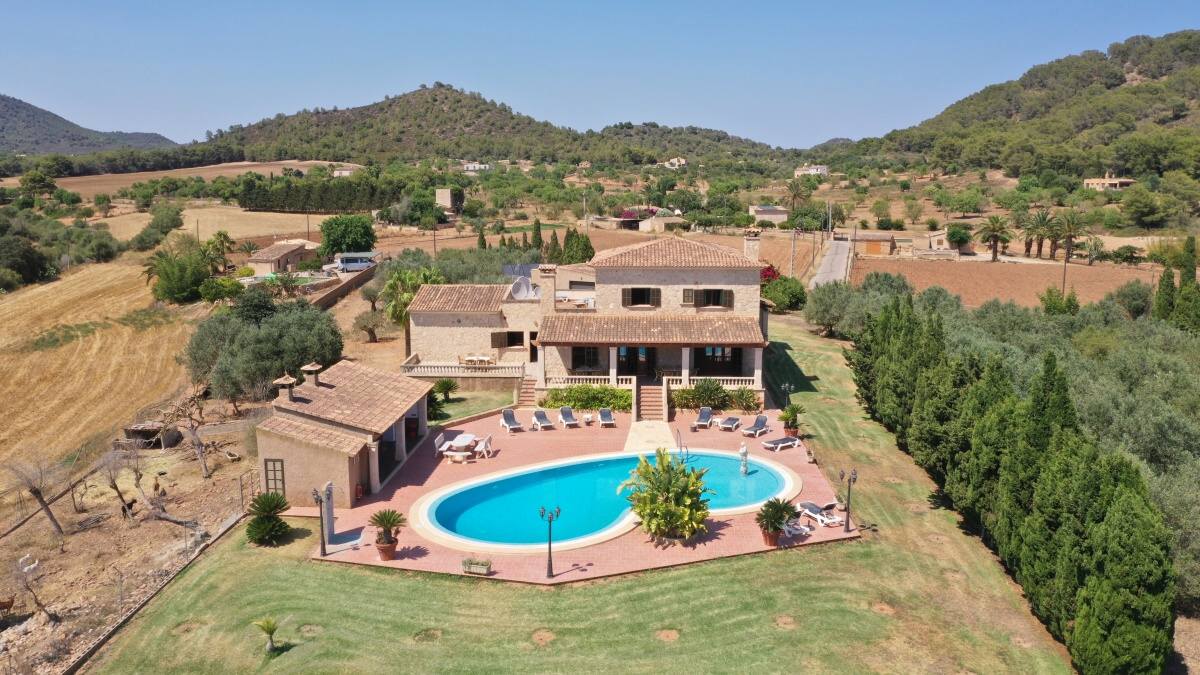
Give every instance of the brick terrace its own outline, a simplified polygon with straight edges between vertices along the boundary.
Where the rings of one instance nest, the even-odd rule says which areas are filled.
[[[374,530],[365,524],[373,512],[389,507],[407,514],[416,500],[431,490],[478,476],[543,461],[623,451],[630,424],[629,415],[617,413],[617,428],[588,427],[505,434],[495,414],[444,430],[448,439],[466,431],[480,437],[493,434],[494,457],[458,465],[433,456],[431,435],[419,446],[418,451],[380,491],[353,508],[336,510],[337,540],[360,539],[364,543],[327,555],[323,560],[374,565],[429,572],[461,574],[461,560],[472,554],[427,540],[407,526],[399,532],[396,561],[379,561],[374,545]],[[710,517],[708,535],[688,545],[656,547],[640,528],[581,549],[554,551],[555,578],[545,579],[545,554],[474,554],[492,560],[492,579],[542,584],[560,584],[770,550],[764,543],[752,513]],[[803,446],[774,453],[762,449],[761,440],[778,437],[779,423],[772,422],[773,431],[757,439],[747,439],[738,432],[723,432],[715,429],[690,432],[691,415],[683,412],[671,427],[680,431],[688,447],[735,451],[744,439],[752,457],[765,457],[789,468],[801,477],[802,489],[795,501],[834,501],[836,493],[815,464],[809,463]],[[840,527],[820,527],[806,539],[781,538],[781,547],[792,547],[859,537],[853,525],[849,534]],[[295,507],[286,515],[316,517],[315,507]],[[526,425],[532,413],[518,410],[518,419]],[[777,411],[772,411],[770,419],[777,420]]]

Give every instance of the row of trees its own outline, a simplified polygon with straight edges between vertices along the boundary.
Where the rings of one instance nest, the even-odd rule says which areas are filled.
[[[1066,378],[1052,352],[1045,353],[1041,367],[1022,394],[1006,364],[997,356],[960,355],[949,349],[940,314],[916,310],[911,296],[894,296],[877,315],[870,316],[846,353],[864,406],[873,418],[895,433],[899,444],[937,481],[947,499],[992,548],[1023,587],[1033,609],[1054,635],[1065,642],[1081,672],[1161,672],[1173,645],[1175,577],[1170,550],[1171,537],[1136,465],[1119,453],[1098,448],[1082,430]]]

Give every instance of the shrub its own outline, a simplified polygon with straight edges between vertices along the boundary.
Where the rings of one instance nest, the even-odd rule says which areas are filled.
[[[236,276],[240,278],[246,278],[255,276],[255,272],[251,267],[247,266],[243,266],[238,268],[236,272]]]
[[[747,387],[739,387],[729,392],[730,406],[743,412],[752,413],[760,410],[760,404],[758,394],[753,390]]]
[[[244,291],[244,287],[235,279],[224,277],[212,277],[201,283],[199,289],[201,298],[207,302],[214,303],[224,299],[236,298]]]
[[[19,288],[22,283],[22,278],[18,273],[10,269],[4,267],[0,269],[0,291],[6,292],[10,292]]]
[[[709,514],[707,494],[712,492],[705,487],[703,479],[708,469],[688,468],[684,463],[671,456],[665,449],[659,448],[656,452],[656,460],[652,465],[643,455],[629,478],[621,486],[621,490],[630,489],[628,499],[635,514],[641,521],[643,529],[654,539],[680,538],[685,540],[708,531],[705,521]]]
[[[321,271],[324,262],[319,258],[314,259],[306,260],[297,263],[296,267],[297,271]]]
[[[564,388],[550,390],[540,403],[545,408],[556,408],[567,406],[582,410],[597,410],[601,408],[609,408],[615,411],[630,411],[632,407],[632,391],[607,385],[574,385]]]
[[[806,301],[807,297],[804,285],[798,280],[792,277],[781,276],[766,284],[762,291],[762,296],[775,304],[771,311],[780,312],[802,309]]]
[[[695,381],[693,387],[676,389],[671,392],[671,400],[673,407],[685,409],[697,409],[701,407],[708,407],[718,410],[723,410],[730,405],[730,393],[719,384],[716,380],[706,378]]]
[[[255,516],[249,522],[246,529],[247,538],[250,542],[260,546],[276,546],[291,533],[291,528],[280,516]]]
[[[441,378],[434,382],[432,389],[433,393],[441,395],[444,401],[449,402],[451,395],[459,389],[459,385],[457,381],[451,378]]]
[[[755,517],[756,523],[765,532],[772,533],[781,532],[787,523],[799,516],[799,510],[790,502],[780,498],[772,498],[763,503]]]

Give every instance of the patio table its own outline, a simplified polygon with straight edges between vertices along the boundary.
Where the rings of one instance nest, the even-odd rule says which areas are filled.
[[[475,435],[470,433],[463,433],[450,440],[450,445],[457,450],[464,450],[473,446],[477,439]]]

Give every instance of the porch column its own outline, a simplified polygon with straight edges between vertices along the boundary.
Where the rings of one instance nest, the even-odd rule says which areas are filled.
[[[690,373],[692,362],[692,347],[682,347],[681,352],[681,366],[682,386],[686,388],[691,386],[691,377]]]
[[[608,351],[609,381],[610,385],[615,386],[617,385],[617,352],[618,348],[615,346],[609,346]]]
[[[407,450],[406,427],[407,414],[397,422],[394,433],[396,437],[396,447],[394,459],[399,462],[400,458],[407,458]]]
[[[756,389],[763,389],[762,378],[763,352],[763,347],[756,347],[753,351],[754,375],[754,385]]]
[[[533,364],[535,371],[537,383],[536,388],[545,390],[546,386],[546,360],[548,359],[550,350],[543,349],[538,361]],[[557,353],[557,347],[549,348]]]
[[[378,492],[381,486],[379,472],[379,461],[380,457],[379,450],[379,441],[374,441],[368,444],[368,458],[370,482],[370,491],[372,494]]]
[[[417,407],[418,419],[418,435],[422,438],[427,435],[428,425],[427,414],[428,416],[427,403],[427,397],[422,397],[419,402]]]

